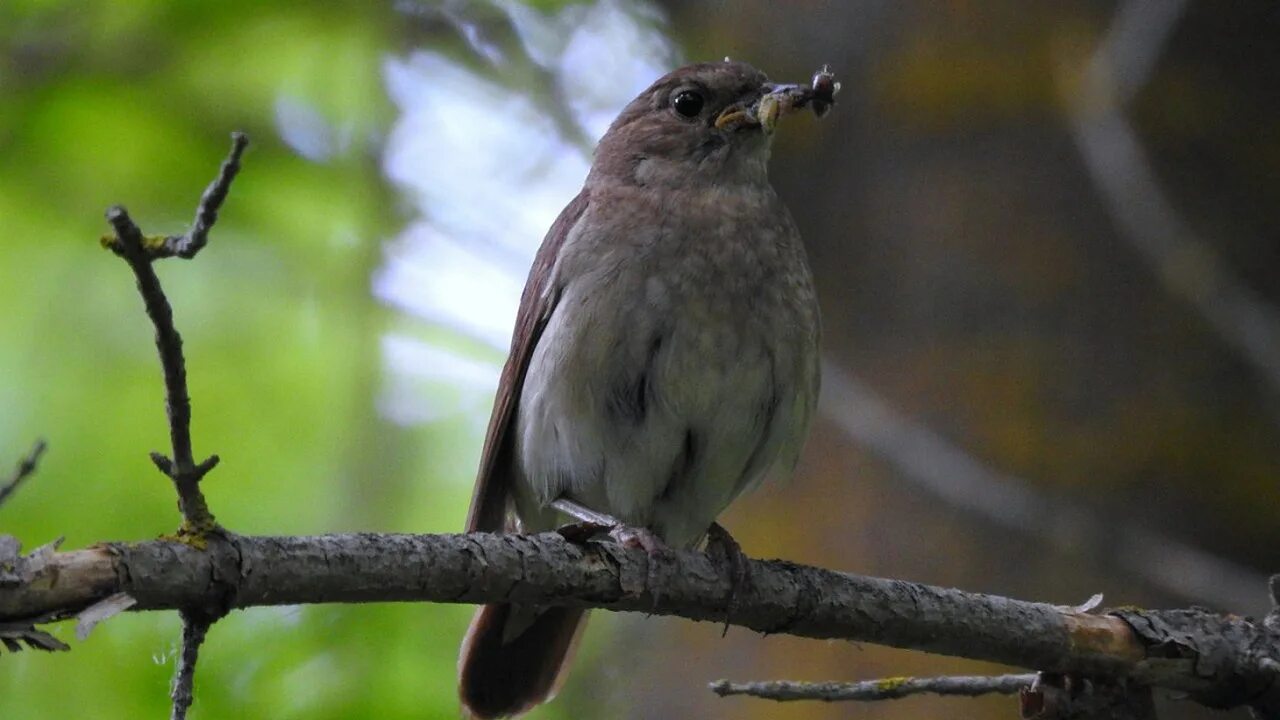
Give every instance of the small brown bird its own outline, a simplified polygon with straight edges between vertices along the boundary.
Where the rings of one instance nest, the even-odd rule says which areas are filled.
[[[725,61],[684,66],[658,80],[624,109],[600,142],[583,189],[562,212],[542,242],[524,289],[508,359],[502,373],[467,523],[467,531],[544,531],[557,527],[563,510],[580,519],[606,517],[643,541],[687,548],[699,542],[729,502],[773,471],[790,472],[807,433],[819,386],[819,315],[810,272],[794,221],[767,181],[766,167],[776,119],[805,105],[824,113],[838,87],[824,68],[809,87],[769,84],[765,75],[745,63]],[[461,648],[459,690],[464,711],[476,719],[517,715],[550,698],[561,684],[586,615],[582,609],[494,604],[479,608]]]

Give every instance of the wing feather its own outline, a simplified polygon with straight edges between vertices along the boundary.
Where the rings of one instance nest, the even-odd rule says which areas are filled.
[[[555,263],[566,238],[588,207],[588,191],[584,188],[563,210],[546,235],[537,253],[523,292],[509,353],[502,372],[483,448],[475,487],[466,525],[466,531],[500,531],[504,528],[509,497],[518,468],[513,454],[514,426],[518,402],[531,356],[555,307],[558,297],[549,286]]]

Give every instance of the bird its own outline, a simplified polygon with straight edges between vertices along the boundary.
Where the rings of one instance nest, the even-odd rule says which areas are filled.
[[[583,187],[556,219],[539,247],[522,294],[508,357],[501,374],[466,525],[468,532],[540,532],[554,529],[569,517],[612,524],[626,542],[688,549],[701,542],[727,505],[767,476],[791,473],[807,434],[819,390],[820,317],[813,280],[796,224],[766,177],[776,120],[805,106],[824,114],[839,87],[825,67],[809,86],[773,84],[749,63],[727,60],[684,66],[661,77],[626,105],[600,140]],[[464,715],[479,719],[518,716],[554,696],[564,678],[587,615],[583,609],[498,603],[479,607],[461,646],[458,690]]]

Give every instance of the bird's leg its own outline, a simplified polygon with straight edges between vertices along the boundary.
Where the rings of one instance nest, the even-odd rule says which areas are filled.
[[[711,555],[728,566],[730,577],[730,588],[722,637],[727,634],[739,597],[750,585],[751,580],[749,560],[738,543],[720,523],[713,522],[707,532],[707,551]]]
[[[628,526],[613,516],[590,509],[566,497],[560,497],[550,503],[552,508],[579,521],[577,529],[592,534],[596,531],[608,529],[609,537],[623,547],[634,548],[641,548],[651,555],[667,549],[665,542],[647,528]]]
[[[617,525],[616,519],[611,516],[591,510],[566,498],[559,498],[549,503],[552,508],[572,518],[577,521],[558,527],[556,532],[572,543],[579,544],[584,543],[601,532]]]
[[[622,524],[618,519],[610,515],[592,510],[566,497],[562,496],[549,503],[552,508],[569,516],[581,522],[602,527],[610,527]]]

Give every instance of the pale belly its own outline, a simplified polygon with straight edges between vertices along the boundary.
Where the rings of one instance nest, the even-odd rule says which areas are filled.
[[[816,335],[809,317],[789,316],[786,308],[768,306],[751,284],[701,286],[693,282],[661,283],[641,268],[615,270],[568,285],[532,356],[518,410],[516,452],[525,481],[516,491],[517,509],[528,530],[547,529],[557,521],[544,506],[561,495],[635,526],[648,527],[673,546],[692,544],[739,493],[763,476],[784,449],[795,444],[806,429],[815,385],[803,376],[816,353]]]

